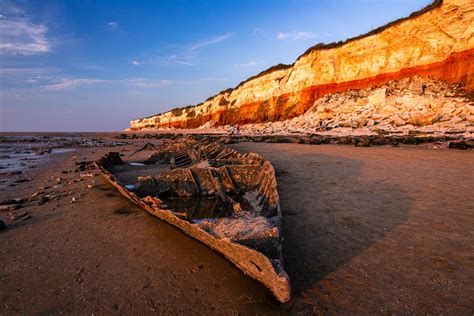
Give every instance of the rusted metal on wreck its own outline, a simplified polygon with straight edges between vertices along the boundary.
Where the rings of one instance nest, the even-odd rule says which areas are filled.
[[[186,139],[161,146],[145,160],[132,163],[124,162],[118,153],[109,153],[95,163],[106,179],[127,198],[150,213],[182,230],[223,255],[248,275],[266,285],[280,302],[287,302],[290,298],[290,281],[283,265],[281,241],[281,213],[274,169],[270,162],[255,153],[242,154],[217,142],[199,141]]]

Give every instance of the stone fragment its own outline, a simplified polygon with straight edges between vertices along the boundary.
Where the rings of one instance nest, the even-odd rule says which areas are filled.
[[[42,205],[46,203],[50,200],[50,198],[46,196],[42,196],[39,201],[38,204],[38,205]]]
[[[398,108],[390,105],[386,105],[388,106],[384,106],[380,111],[380,114],[385,115],[389,115],[398,112],[399,110]]]
[[[392,119],[395,125],[398,126],[402,126],[406,124],[406,121],[405,121],[398,116],[397,115],[393,115],[395,116],[392,116]]]
[[[0,208],[0,212],[10,212],[15,210],[21,207],[20,206],[19,204],[12,204],[10,205],[1,205]]]
[[[372,104],[377,107],[378,106],[382,106],[386,104],[386,93],[387,89],[385,88],[379,88],[381,89],[376,89],[372,94],[368,96],[368,101],[371,105]]]

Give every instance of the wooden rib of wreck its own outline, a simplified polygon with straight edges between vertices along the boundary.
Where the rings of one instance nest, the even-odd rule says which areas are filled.
[[[118,153],[109,153],[96,163],[105,178],[127,198],[150,213],[171,224],[215,250],[221,253],[245,273],[267,286],[281,303],[290,300],[290,280],[283,266],[281,239],[281,213],[274,169],[270,162],[255,153],[242,154],[216,142],[203,142],[187,139],[175,143],[163,145],[145,160],[132,162],[124,162]]]

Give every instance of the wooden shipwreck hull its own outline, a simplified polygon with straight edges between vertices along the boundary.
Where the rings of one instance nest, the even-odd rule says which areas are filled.
[[[283,266],[281,242],[281,213],[274,169],[270,162],[255,153],[243,154],[215,142],[203,142],[188,139],[161,146],[144,160],[132,162],[124,162],[118,153],[109,153],[95,163],[106,179],[127,198],[150,213],[180,229],[223,255],[248,275],[266,285],[280,302],[287,302],[290,298],[290,280]]]

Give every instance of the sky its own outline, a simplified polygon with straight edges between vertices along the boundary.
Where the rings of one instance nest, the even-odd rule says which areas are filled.
[[[130,120],[159,113],[176,107],[199,103],[211,96],[240,82],[278,63],[293,63],[296,58],[316,43],[329,43],[353,37],[405,16],[429,4],[429,0],[223,0],[142,0],[103,1],[82,0],[54,1],[0,0],[0,132],[81,131],[117,131],[128,127]]]

